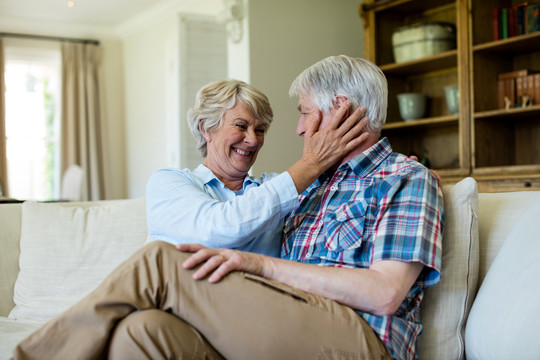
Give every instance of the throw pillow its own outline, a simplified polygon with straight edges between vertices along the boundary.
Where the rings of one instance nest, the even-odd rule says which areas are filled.
[[[132,200],[117,200],[81,203],[47,203],[25,202],[22,207],[22,217],[19,266],[20,270],[15,284],[14,295],[15,306],[8,317],[19,319],[30,319],[44,322],[58,315],[94,289],[112,270],[135,251],[142,246],[147,237],[145,206],[144,198]]]
[[[444,186],[443,191],[445,206],[445,226],[443,236],[442,278],[438,284],[425,290],[425,295],[421,307],[421,317],[423,325],[423,330],[418,340],[418,354],[420,359],[463,359],[465,351],[464,338],[464,332],[467,316],[475,293],[478,276],[479,243],[478,238],[478,196],[476,180],[467,178],[452,186]]]
[[[510,231],[488,271],[476,298],[470,313],[466,329],[467,359],[489,359],[493,360],[504,359],[538,359],[540,352],[540,343],[538,339],[538,319],[540,319],[540,288],[537,283],[540,276],[540,192],[529,192],[529,201],[521,203],[522,209],[526,209],[521,218]]]

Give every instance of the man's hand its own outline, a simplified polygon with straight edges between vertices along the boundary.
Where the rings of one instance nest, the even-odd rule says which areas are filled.
[[[185,269],[192,269],[200,264],[202,264],[193,274],[194,280],[200,280],[209,275],[208,281],[211,283],[219,282],[225,275],[233,271],[243,271],[262,276],[265,263],[265,256],[257,254],[228,249],[218,249],[208,248],[202,245],[196,244],[181,244],[176,246],[177,250],[184,252],[188,252],[193,254],[182,264]]]

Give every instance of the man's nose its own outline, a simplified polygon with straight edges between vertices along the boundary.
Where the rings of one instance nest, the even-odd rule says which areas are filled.
[[[304,120],[300,119],[299,118],[296,130],[297,135],[300,136],[304,136],[305,132]]]

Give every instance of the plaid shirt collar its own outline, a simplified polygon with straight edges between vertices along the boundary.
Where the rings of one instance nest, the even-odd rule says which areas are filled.
[[[370,175],[393,151],[387,138],[385,136],[372,146],[357,156],[345,163],[340,165],[336,172],[340,171],[347,173],[349,169],[357,175],[358,177],[363,178]],[[313,186],[319,186],[335,174],[330,171],[322,174],[318,179],[310,188]]]

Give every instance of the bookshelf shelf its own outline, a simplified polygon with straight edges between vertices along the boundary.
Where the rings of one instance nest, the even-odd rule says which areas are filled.
[[[502,109],[492,110],[479,112],[474,114],[474,118],[477,119],[495,118],[508,119],[512,120],[515,119],[524,119],[532,117],[540,117],[540,105],[533,105],[523,108],[513,108],[508,110]]]
[[[383,130],[390,130],[407,128],[420,127],[429,127],[435,125],[444,125],[453,124],[457,125],[458,121],[458,115],[447,115],[445,116],[436,117],[430,118],[420,119],[412,121],[404,122],[406,121],[394,122],[388,123],[383,126]]]
[[[504,52],[525,53],[529,52],[534,48],[540,48],[540,32],[530,33],[531,34],[520,35],[505,39],[492,41],[476,45],[472,48],[474,52]]]
[[[409,75],[420,74],[458,66],[457,65],[457,50],[454,49],[424,58],[400,63],[393,63],[379,66],[385,74],[394,75]]]

